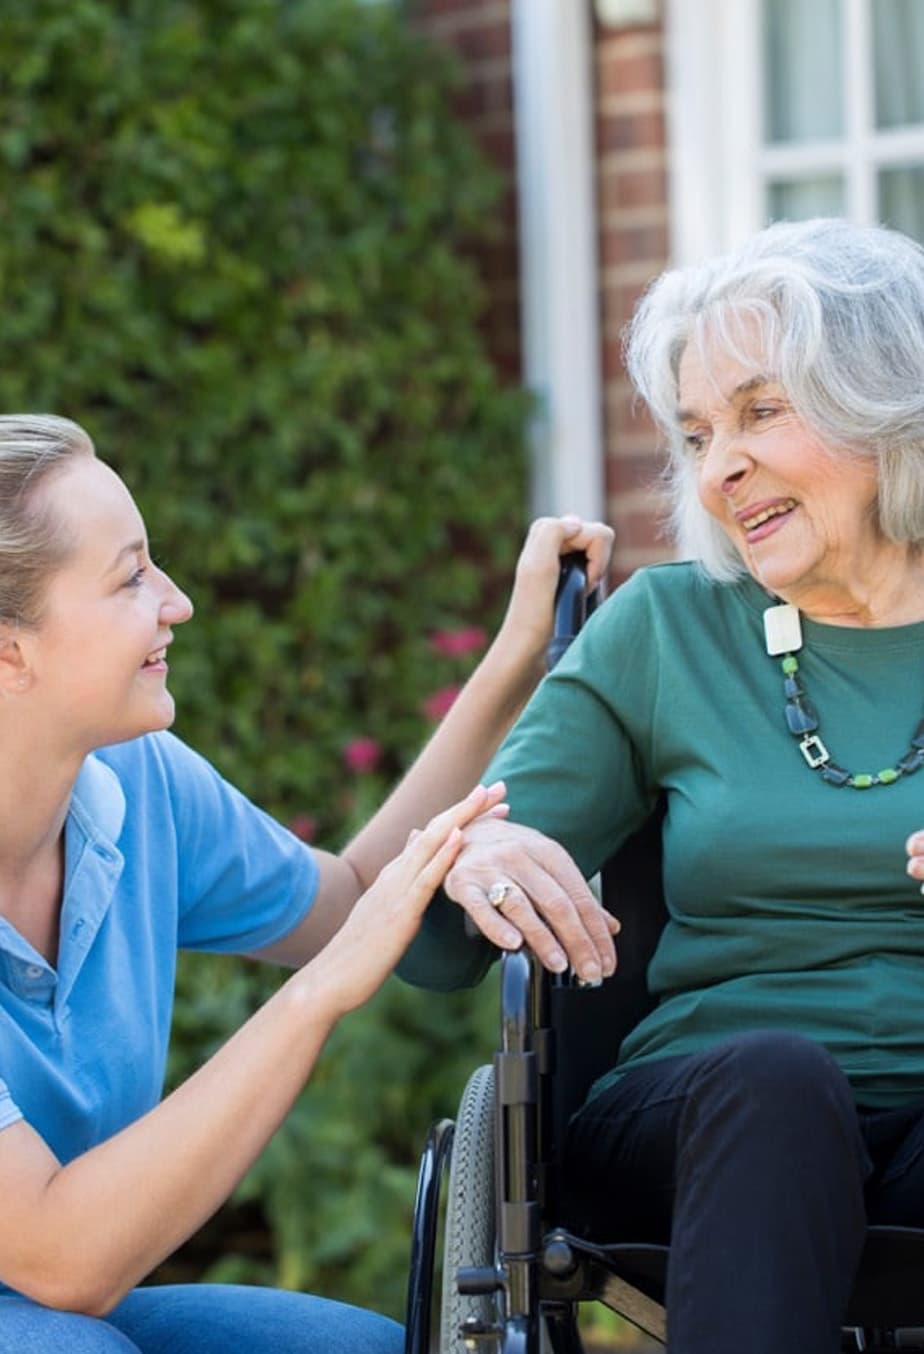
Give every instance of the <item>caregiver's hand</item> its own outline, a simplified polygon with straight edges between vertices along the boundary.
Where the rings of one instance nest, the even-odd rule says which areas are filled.
[[[517,562],[514,585],[507,610],[497,641],[543,664],[547,645],[552,635],[555,595],[559,576],[561,556],[580,552],[586,556],[588,592],[604,580],[612,551],[614,532],[606,524],[594,521],[588,522],[574,515],[542,517],[532,523]]]
[[[503,782],[487,787],[478,784],[465,799],[432,818],[423,830],[412,830],[403,851],[382,869],[374,883],[357,901],[344,924],[318,955],[301,972],[317,999],[329,1001],[336,1017],[358,1007],[371,997],[392,970],[417,931],[435,889],[440,886],[464,842],[461,829],[482,815],[505,813]]]

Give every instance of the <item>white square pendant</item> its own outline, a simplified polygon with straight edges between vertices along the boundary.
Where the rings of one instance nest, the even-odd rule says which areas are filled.
[[[799,609],[791,604],[779,604],[765,609],[763,615],[767,653],[772,656],[798,651],[802,645],[802,638]]]

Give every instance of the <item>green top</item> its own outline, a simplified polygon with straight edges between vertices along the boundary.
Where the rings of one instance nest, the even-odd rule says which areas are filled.
[[[650,812],[661,790],[667,791],[663,869],[669,919],[649,971],[649,984],[660,1003],[623,1042],[618,1068],[699,1049],[745,1029],[774,1028],[797,1031],[824,1044],[843,1067],[861,1104],[891,1106],[924,1097],[924,897],[905,871],[904,840],[924,823],[924,770],[892,785],[863,790],[832,787],[809,769],[785,723],[781,660],[766,655],[761,612],[773,601],[752,579],[726,586],[707,581],[688,563],[641,569],[599,609],[553,673],[546,678],[495,758],[487,777],[507,780],[511,816],[561,841],[589,877]],[[852,772],[878,772],[903,756],[924,709],[924,624],[872,630],[822,625],[804,619],[799,671],[832,759]],[[413,980],[444,987],[475,981],[488,963],[484,946],[460,944],[460,910],[442,900],[434,904],[402,970]]]

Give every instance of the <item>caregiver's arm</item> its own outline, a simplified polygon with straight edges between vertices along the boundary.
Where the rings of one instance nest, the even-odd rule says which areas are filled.
[[[410,830],[468,791],[480,779],[488,763],[544,673],[545,653],[552,631],[555,594],[562,555],[578,551],[586,554],[588,587],[592,588],[605,576],[614,537],[610,527],[568,516],[538,519],[532,526],[519,558],[509,607],[495,640],[418,758],[382,807],[338,856],[321,851],[316,853],[320,871],[318,895],[303,922],[280,941],[260,952],[259,957],[296,966],[311,958],[344,921],[357,897],[375,878],[382,865],[399,851]]]
[[[434,819],[423,832],[413,834],[402,853],[381,872],[373,888],[362,897],[345,926],[313,961],[294,974],[206,1064],[146,1115],[66,1164],[60,1162],[40,1135],[23,1119],[0,1130],[0,1190],[4,1216],[0,1234],[0,1281],[47,1306],[103,1315],[209,1217],[231,1192],[282,1121],[308,1077],[325,1040],[340,1017],[366,1001],[381,984],[416,931],[434,888],[440,883],[460,846],[459,828],[485,809],[485,791],[479,790]]]

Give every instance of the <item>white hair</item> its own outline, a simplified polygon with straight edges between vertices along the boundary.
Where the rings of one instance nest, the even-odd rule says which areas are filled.
[[[725,581],[746,572],[743,563],[723,530],[698,502],[694,469],[677,421],[678,371],[683,352],[692,341],[703,354],[719,352],[750,364],[759,359],[761,371],[784,388],[796,414],[825,441],[832,454],[877,457],[879,528],[887,539],[919,548],[924,544],[924,249],[907,237],[885,227],[860,227],[840,219],[819,218],[799,223],[779,223],[766,228],[730,254],[660,275],[642,299],[627,330],[626,353],[630,376],[668,438],[670,452],[666,478],[672,501],[671,522],[679,549],[713,577]]]

